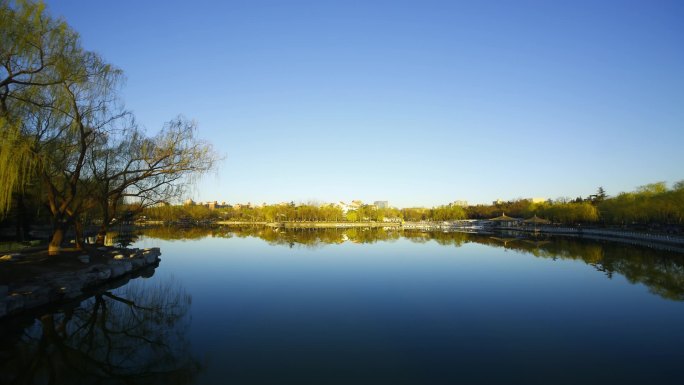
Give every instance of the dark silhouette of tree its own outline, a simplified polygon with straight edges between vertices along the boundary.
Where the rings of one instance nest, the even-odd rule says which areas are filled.
[[[8,384],[31,384],[35,383],[74,384],[190,384],[200,369],[198,362],[191,357],[185,335],[189,320],[187,314],[192,298],[175,282],[150,288],[142,287],[139,281],[133,281],[117,291],[104,291],[82,302],[78,307],[58,313],[46,314],[26,329],[9,351],[1,352],[4,358],[0,364],[0,382]]]

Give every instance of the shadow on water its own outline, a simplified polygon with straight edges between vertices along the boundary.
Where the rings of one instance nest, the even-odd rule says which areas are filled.
[[[684,254],[619,243],[615,242],[539,235],[483,234],[456,232],[409,230],[389,228],[307,229],[287,229],[262,226],[243,226],[241,227],[195,228],[180,229],[171,227],[162,227],[143,230],[142,236],[169,240],[200,239],[206,237],[224,238],[241,237],[257,237],[274,246],[318,248],[328,245],[349,242],[367,244],[379,242],[393,242],[403,238],[416,243],[434,242],[440,245],[458,247],[468,244],[481,244],[496,248],[503,248],[549,260],[574,260],[581,261],[593,267],[610,279],[616,274],[623,275],[630,283],[640,283],[646,285],[652,293],[671,300],[684,301]]]
[[[190,322],[189,311],[191,296],[175,281],[171,280],[151,287],[139,279],[129,282],[118,290],[102,290],[93,296],[60,311],[33,318],[16,319],[0,325],[3,338],[0,348],[0,384],[184,384],[191,383],[200,370],[200,364],[191,356],[189,344],[185,337]]]

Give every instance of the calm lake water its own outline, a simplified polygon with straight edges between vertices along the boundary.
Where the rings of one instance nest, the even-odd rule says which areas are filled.
[[[1,324],[0,383],[54,383],[265,384],[595,384],[680,384],[684,349],[684,257],[680,254],[612,243],[561,238],[518,239],[510,235],[475,235],[458,233],[363,230],[276,230],[265,228],[211,230],[152,230],[136,239],[134,247],[162,247],[162,262],[151,277],[133,279],[127,284],[51,314]]]

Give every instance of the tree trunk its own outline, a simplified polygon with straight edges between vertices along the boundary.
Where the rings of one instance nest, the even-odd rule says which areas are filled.
[[[106,204],[102,206],[103,210],[103,214],[102,223],[99,229],[97,236],[96,242],[95,242],[97,246],[104,246],[105,241],[107,232],[109,228],[109,224],[111,220],[109,213],[109,208]]]
[[[107,231],[108,227],[103,223],[100,227],[99,232],[98,230],[97,237],[95,243],[98,246],[104,246]]]
[[[67,228],[66,224],[62,222],[58,222],[54,227],[51,239],[49,244],[48,251],[48,255],[58,255],[61,251],[61,247]]]
[[[84,250],[85,245],[84,241],[83,232],[83,225],[81,221],[80,220],[76,220],[74,224],[75,237],[75,241],[76,249],[79,250]]]

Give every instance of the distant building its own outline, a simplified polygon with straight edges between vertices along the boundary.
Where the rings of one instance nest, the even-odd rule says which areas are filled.
[[[340,207],[343,213],[344,214],[345,214],[352,209],[350,207],[346,202],[341,201],[336,205]]]
[[[453,205],[456,206],[464,207],[468,207],[468,202],[465,200],[457,200],[453,202]]]
[[[363,204],[363,202],[359,200],[355,200],[348,204],[342,201],[341,201],[336,205],[341,208],[343,213],[345,214],[349,211],[351,211],[358,210]]]
[[[184,201],[184,206],[190,206],[195,205],[195,203],[192,199],[188,199]]]
[[[533,198],[529,198],[529,200],[533,203],[543,203],[547,201],[548,200],[547,198],[535,197]]]
[[[388,201],[375,201],[374,204],[377,208],[382,208],[380,209],[388,208],[389,206]]]
[[[249,203],[243,204],[237,203],[232,206],[235,210],[239,210],[245,208],[252,208],[252,206],[251,202],[247,202]]]

